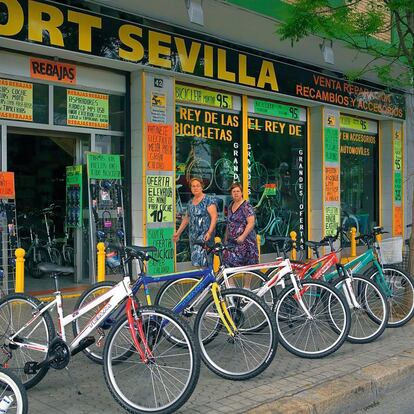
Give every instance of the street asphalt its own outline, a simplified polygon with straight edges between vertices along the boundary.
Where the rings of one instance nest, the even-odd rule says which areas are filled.
[[[211,413],[288,414],[322,414],[351,413],[375,403],[414,378],[414,320],[403,328],[389,329],[376,341],[370,344],[358,345],[347,343],[333,355],[319,360],[302,359],[289,353],[279,345],[276,357],[268,369],[256,378],[240,382],[228,381],[218,377],[203,366],[198,384],[191,398],[179,412],[183,414]],[[66,370],[58,371],[51,369],[47,375],[41,382],[28,392],[30,414],[90,414],[121,413],[125,412],[112,398],[105,383],[101,366],[95,364],[80,353],[73,358],[69,364],[70,376]],[[76,300],[72,298],[65,301],[65,310],[70,311]]]

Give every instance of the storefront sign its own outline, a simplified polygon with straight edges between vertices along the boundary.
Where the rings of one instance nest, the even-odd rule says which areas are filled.
[[[173,171],[172,156],[173,151],[172,146],[173,139],[172,125],[152,123],[147,123],[147,170]]]
[[[325,209],[325,235],[329,236],[333,236],[337,233],[337,229],[340,225],[340,211],[339,207],[333,206],[326,206]]]
[[[76,84],[76,66],[71,64],[57,62],[49,60],[34,58],[30,58],[30,70],[31,78],[33,78],[50,81],[68,84]]]
[[[401,119],[405,119],[405,99],[403,94],[391,93],[368,86],[325,75],[299,66],[277,61],[273,55],[263,54],[258,55],[255,50],[236,50],[234,44],[222,42],[218,45],[212,37],[192,33],[190,38],[181,28],[164,26],[168,31],[162,31],[157,28],[158,24],[145,18],[147,25],[141,24],[141,18],[128,15],[128,21],[101,15],[62,4],[46,1],[16,0],[7,0],[2,2],[3,17],[0,26],[0,36],[87,54],[118,60],[126,61],[192,75],[208,79],[223,81],[233,85],[236,84],[333,105],[374,113]],[[78,33],[79,41],[74,41],[72,33]],[[43,35],[47,30],[48,36]]]
[[[306,109],[294,106],[280,104],[273,102],[266,101],[260,100],[254,100],[254,113],[282,118],[286,118],[294,120],[299,120],[303,121],[306,120]]]
[[[147,197],[146,199],[147,203],[147,222],[152,223],[173,222],[173,176],[148,175],[146,179],[147,183],[146,187]]]
[[[87,156],[87,163],[88,179],[122,179],[121,170],[120,155],[104,154],[100,154],[89,153]]]
[[[220,93],[200,88],[193,87],[181,85],[176,85],[175,92],[176,90],[176,101],[184,103],[193,103],[207,106],[211,106],[224,109],[233,109],[233,96],[229,94]]]
[[[325,182],[326,188],[325,195],[325,201],[330,202],[335,202],[339,201],[339,167],[325,167]]]
[[[0,79],[0,118],[23,121],[33,121],[33,84],[24,82],[14,81],[15,80]]]
[[[290,136],[302,137],[305,133],[304,129],[304,125],[276,120],[274,119],[267,119],[248,117],[248,129],[250,130],[261,131],[274,134],[279,134],[283,135],[286,134]]]
[[[341,149],[340,147],[341,154],[353,155],[366,157],[370,157],[376,150],[375,146],[378,138],[374,135],[370,135],[352,132],[345,131],[341,131]]]
[[[79,126],[92,128],[107,129],[109,128],[109,95],[76,90],[67,89],[67,124],[73,126]]]
[[[15,197],[15,191],[14,172],[0,172],[0,199],[14,199]]]
[[[174,231],[173,227],[161,228],[147,228],[147,242],[148,246],[155,246],[158,252],[150,254],[159,261],[151,260],[148,263],[148,273],[151,275],[157,275],[171,273],[174,271],[174,244],[172,238]]]
[[[339,132],[337,128],[324,127],[324,138],[325,158],[325,162],[339,163]]]

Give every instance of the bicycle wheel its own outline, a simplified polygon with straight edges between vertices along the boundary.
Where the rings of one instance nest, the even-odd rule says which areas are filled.
[[[252,191],[256,192],[260,192],[262,188],[268,181],[268,173],[267,169],[262,163],[258,162],[253,162],[250,169],[250,179],[249,184]]]
[[[143,361],[132,339],[129,325],[126,317],[119,320],[109,333],[104,350],[104,374],[106,383],[114,399],[123,407],[131,413],[170,413],[180,408],[190,397],[197,383],[200,369],[200,361],[194,337],[187,323],[168,309],[164,309],[157,306],[150,306],[138,308],[139,319],[133,329],[141,346],[145,341],[149,346],[145,352],[148,362]],[[171,332],[180,339],[181,345],[174,345],[167,339]],[[142,327],[144,338],[138,333]],[[164,329],[168,325],[168,334]]]
[[[376,281],[387,298],[390,310],[389,313],[388,327],[396,327],[403,326],[413,318],[414,312],[414,280],[410,275],[391,265],[384,265],[383,267],[382,274],[375,268],[368,269],[365,273],[366,276]]]
[[[234,288],[222,290],[220,294],[224,305],[229,313],[236,328],[234,335],[229,334],[218,314],[212,295],[206,299],[201,306],[196,318],[194,330],[200,347],[202,359],[209,369],[224,379],[243,380],[254,377],[264,371],[271,363],[276,353],[278,340],[278,336],[275,327],[274,315],[262,299],[247,290]],[[255,328],[261,326],[260,330]]]
[[[62,263],[62,256],[59,250],[55,248],[50,248],[48,252],[49,257],[49,261],[57,265],[61,265]]]
[[[65,246],[62,251],[63,255],[63,259],[65,264],[69,266],[73,266],[74,265],[74,261],[75,253],[74,248],[70,246]]]
[[[4,412],[10,414],[28,414],[28,400],[26,391],[23,385],[19,379],[9,370],[4,369],[0,368],[0,407],[6,407]]]
[[[318,358],[326,356],[338,350],[347,337],[350,329],[350,312],[347,304],[342,294],[326,283],[321,281],[303,281],[300,297],[307,313],[303,309],[296,293],[294,286],[290,285],[281,292],[275,307],[276,319],[280,343],[290,352],[298,356],[306,358]]]
[[[342,292],[346,299],[350,308],[351,314],[351,327],[347,338],[349,342],[356,343],[368,343],[373,341],[379,337],[384,331],[387,325],[389,313],[389,307],[385,296],[375,282],[363,276],[355,275],[348,281],[346,276],[334,281],[335,288]],[[355,297],[356,303],[353,304],[352,295]],[[334,324],[335,318],[331,318]]]
[[[216,163],[214,170],[214,180],[217,188],[224,192],[229,192],[230,187],[234,180],[234,166],[232,161],[225,158],[220,158]]]
[[[192,178],[201,178],[203,181],[203,191],[207,190],[211,185],[213,180],[213,170],[210,164],[205,160],[201,158],[196,158],[187,166],[186,178],[188,184]]]
[[[103,352],[106,336],[109,329],[110,329],[114,322],[107,318],[101,325],[96,328],[95,333],[95,343],[83,350],[83,352],[88,358],[97,363],[102,364],[103,362]],[[115,286],[117,282],[109,281],[103,281],[95,284],[88,289],[84,291],[77,301],[74,308],[74,312],[86,305],[98,297],[102,295]],[[95,307],[72,322],[72,329],[75,338],[82,331],[92,318],[95,315],[104,307],[109,300],[110,299],[100,304],[99,309]]]
[[[9,368],[20,380],[27,390],[37,384],[47,373],[49,367],[42,368],[34,374],[26,374],[24,371],[25,364],[31,361],[35,361],[39,363],[46,359],[48,353],[37,350],[33,346],[31,349],[20,347],[18,343],[27,343],[31,342],[48,347],[55,336],[55,330],[50,314],[46,312],[33,323],[23,329],[18,336],[12,342],[10,339],[12,335],[20,330],[33,316],[41,306],[41,302],[35,298],[27,295],[15,293],[7,296],[0,300],[0,348],[4,350],[0,355],[0,367]]]

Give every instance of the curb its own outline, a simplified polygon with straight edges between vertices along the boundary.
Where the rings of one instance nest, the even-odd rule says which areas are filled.
[[[353,372],[306,389],[298,393],[283,397],[248,410],[243,412],[248,414],[349,414],[377,403],[387,393],[405,385],[414,379],[414,348],[410,348],[382,362],[378,362],[357,370]]]

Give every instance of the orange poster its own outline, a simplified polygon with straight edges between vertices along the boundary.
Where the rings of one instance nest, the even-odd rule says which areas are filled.
[[[393,236],[402,236],[402,207],[400,206],[394,206],[393,213],[394,216],[393,221]]]
[[[173,151],[172,144],[172,125],[161,124],[157,123],[147,123],[147,169],[151,170],[172,171],[173,167],[172,162],[172,155]]]
[[[62,83],[71,84],[76,84],[76,66],[71,64],[57,62],[50,60],[34,58],[30,58],[30,73],[32,78],[40,79]]]
[[[325,167],[325,200],[332,202],[339,201],[339,167]]]
[[[14,199],[15,197],[14,173],[15,172],[0,172],[0,199]]]

